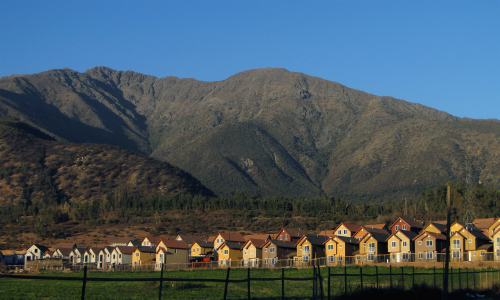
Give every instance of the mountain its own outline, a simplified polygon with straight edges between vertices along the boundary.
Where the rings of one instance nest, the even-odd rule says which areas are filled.
[[[458,118],[425,106],[388,97],[380,97],[346,87],[337,83],[281,69],[270,68],[244,71],[221,81],[207,82],[174,77],[158,78],[129,71],[122,72],[103,67],[96,67],[82,74],[68,69],[47,71],[39,74],[4,77],[0,79],[0,115],[15,117],[34,126],[57,140],[78,143],[104,143],[118,146],[168,162],[192,174],[216,194],[230,194],[239,191],[251,194],[295,196],[338,195],[358,200],[398,198],[420,194],[426,188],[441,182],[465,180],[466,160],[470,161],[473,180],[499,187],[500,124],[499,120],[475,120]]]
[[[178,168],[167,163],[158,161],[152,158],[140,156],[136,153],[113,146],[102,144],[76,144],[65,142],[60,142],[31,126],[11,117],[0,117],[0,155],[2,163],[0,167],[0,204],[5,204],[10,202],[30,204],[35,202],[52,203],[62,203],[67,200],[78,201],[103,199],[109,194],[126,193],[131,196],[141,196],[183,194],[213,196],[212,192],[205,187],[194,177]]]

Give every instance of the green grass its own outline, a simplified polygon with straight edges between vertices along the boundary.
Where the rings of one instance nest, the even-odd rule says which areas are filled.
[[[26,279],[0,278],[0,299],[81,299],[82,281],[36,280]],[[159,291],[159,281],[143,282],[130,282],[86,281],[85,299],[157,299]],[[378,284],[379,290],[398,291],[411,291],[414,284],[420,288],[425,287],[434,290],[434,269],[415,268],[415,273],[423,273],[426,275],[416,275],[413,283],[412,267],[404,267],[404,280],[401,279],[401,268],[392,268],[392,290],[390,282],[389,268],[383,267],[378,267],[379,280]],[[212,282],[174,282],[168,281],[163,283],[162,292],[162,299],[223,299],[225,282],[216,283]],[[360,295],[364,292],[377,290],[377,284],[376,277],[370,276],[375,274],[377,268],[370,266],[363,267],[363,290],[360,285],[362,279],[358,276],[347,277],[347,290],[349,295]],[[251,281],[251,298],[272,299],[281,298],[281,280],[269,281]],[[172,278],[225,279],[228,271],[224,269],[213,269],[211,270],[174,271],[164,272],[164,279]],[[313,281],[296,281],[286,280],[285,285],[285,296],[289,299],[312,299]],[[160,278],[160,272],[87,272],[87,278]],[[228,299],[247,299],[247,282],[241,283],[228,283]],[[332,297],[343,297],[345,292],[345,283],[344,276],[332,276],[330,285]],[[251,269],[251,278],[281,278],[281,269]],[[285,277],[292,278],[312,278],[314,269],[285,269]],[[230,269],[230,279],[247,279],[247,269]],[[476,274],[476,282],[477,290],[488,289],[484,275]],[[49,273],[40,275],[63,277],[83,277],[83,272],[77,273]],[[321,268],[325,298],[328,290],[328,268]],[[500,282],[500,274],[496,271],[488,280],[491,284]],[[347,267],[347,274],[360,275],[360,267]],[[343,275],[345,271],[343,267],[331,267],[330,273]],[[436,275],[436,290],[440,290],[442,286],[442,275]],[[453,274],[454,290],[458,290],[458,274]],[[466,289],[466,276],[462,274],[462,289]],[[473,288],[473,275],[469,273],[469,288]],[[440,273],[443,269],[436,269],[436,273]]]

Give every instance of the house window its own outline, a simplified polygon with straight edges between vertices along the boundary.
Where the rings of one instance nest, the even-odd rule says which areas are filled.
[[[409,254],[407,253],[403,253],[402,256],[403,261],[404,260],[408,260],[409,256]]]
[[[453,239],[453,249],[460,249],[460,240],[455,239],[454,241]]]
[[[270,253],[274,253],[275,252],[275,248],[273,247],[271,248],[270,249]]]
[[[460,251],[453,251],[452,254],[452,258],[460,258]]]
[[[433,246],[433,241],[431,240],[427,240],[426,242],[426,246],[429,247]]]
[[[113,259],[115,259],[115,254],[113,254]]]
[[[35,248],[34,251],[36,253],[38,253],[38,249]]]
[[[483,256],[485,256],[485,251],[480,251],[480,255]]]
[[[427,252],[426,258],[429,260],[435,259],[434,258],[433,254],[435,253],[432,252]]]
[[[400,230],[399,229],[399,225],[396,225],[395,228],[396,231]]]
[[[335,262],[335,257],[333,255],[329,255],[331,256],[328,256],[328,262],[332,263]]]
[[[289,235],[285,234],[285,240],[289,239],[288,238],[288,236]]]
[[[280,240],[283,240],[283,235],[280,235]]]
[[[405,230],[407,229],[407,225],[402,225],[402,229]]]
[[[392,242],[391,243],[391,247],[394,248],[396,247],[396,242],[394,241]]]
[[[342,255],[338,255],[338,260],[339,262],[342,261]]]
[[[245,248],[244,253],[246,256],[247,254],[247,250]]]
[[[496,251],[496,256],[500,257],[500,249],[499,249],[497,250]]]
[[[123,257],[122,256],[122,254],[119,254],[119,258]]]
[[[423,259],[423,253],[419,253],[418,256],[419,259]]]
[[[328,245],[328,250],[333,250],[333,245],[331,244]]]
[[[304,262],[308,262],[309,260],[309,256],[303,256],[302,261]]]
[[[472,239],[469,239],[468,242],[471,243],[472,243]]]
[[[473,256],[476,256],[476,252],[473,252]]]
[[[227,255],[228,253],[228,249],[225,249],[224,251],[224,255],[225,253]]]
[[[347,230],[344,230],[343,233],[345,236],[347,234]]]
[[[342,234],[342,230],[339,229],[338,232],[339,236],[340,235]]]
[[[267,252],[267,248],[265,248],[264,251]]]
[[[374,261],[374,259],[375,255],[373,254],[368,254],[368,261]]]
[[[271,258],[271,264],[274,265],[276,263],[275,258]]]
[[[406,247],[407,245],[407,241],[403,241],[403,247]]]
[[[139,257],[139,252],[136,252],[136,257]]]
[[[264,259],[264,264],[268,264],[268,259],[266,259],[268,258]]]
[[[341,244],[339,244],[339,248],[342,248],[343,245]]]
[[[369,247],[368,252],[375,252],[375,243],[369,243]]]
[[[175,253],[179,252],[178,251],[178,249],[175,249]]]
[[[456,231],[450,231],[450,236],[453,236],[455,232]]]
[[[254,254],[254,249],[252,249],[254,248],[250,249],[250,254]]]
[[[304,254],[309,254],[310,249],[309,245],[305,245],[304,248],[304,252],[303,250]]]
[[[216,242],[219,243],[219,239],[217,239]]]
[[[418,241],[418,245],[422,245],[422,241]]]
[[[356,261],[357,259],[359,261],[360,259],[360,255],[357,255],[356,257]]]
[[[500,247],[500,237],[497,237],[496,240],[497,246]]]
[[[160,254],[159,257],[160,262],[163,262],[163,254]]]

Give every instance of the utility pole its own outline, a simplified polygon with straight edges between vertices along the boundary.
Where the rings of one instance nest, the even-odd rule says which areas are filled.
[[[445,265],[443,273],[443,283],[442,300],[447,300],[448,298],[448,274],[450,255],[450,225],[451,203],[451,188],[448,184],[447,189],[447,213],[446,236],[446,240],[445,245],[446,249],[445,256]]]

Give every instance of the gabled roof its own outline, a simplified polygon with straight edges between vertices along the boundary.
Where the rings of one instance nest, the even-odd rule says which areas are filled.
[[[244,238],[245,240],[254,239],[264,240],[264,241],[272,238],[272,235],[270,234],[258,234],[254,235],[245,235]]]
[[[225,241],[243,242],[245,242],[246,241],[242,235],[241,234],[233,233],[220,233],[219,231],[218,235],[220,235],[224,240]]]
[[[75,248],[77,247],[76,243],[60,243],[53,246],[54,249],[65,248]]]
[[[39,244],[34,244],[31,246],[36,246],[42,253],[50,249],[46,246]]]
[[[204,236],[188,235],[179,234],[176,238],[176,240],[179,240],[180,237],[180,240],[185,241],[189,244],[194,244],[192,243],[200,241],[204,241],[206,240],[202,237]]]
[[[433,237],[435,239],[446,240],[446,236],[445,235],[432,232],[421,231],[419,234],[412,239],[414,241],[424,237],[429,236]]]
[[[216,238],[216,236],[209,236],[209,239],[208,237],[207,242],[214,242]]]
[[[445,223],[430,222],[426,225],[424,226],[423,230],[425,230],[428,226],[432,225],[433,226],[437,229],[443,233],[446,231],[446,221],[444,221]]]
[[[324,236],[326,235],[327,237],[331,237],[335,236],[335,232],[337,231],[334,230],[322,230],[324,231],[320,231],[319,235],[323,235]]]
[[[264,247],[266,247],[270,245],[270,244],[274,244],[277,247],[281,248],[296,249],[295,243],[286,241],[282,241],[275,239],[270,239],[272,240],[268,240],[263,246]]]
[[[197,244],[201,247],[206,248],[213,248],[214,246],[214,242],[198,241],[196,241],[196,242],[192,244],[194,245],[195,243]]]
[[[43,256],[48,255],[51,257],[52,257],[55,251],[50,250],[46,250],[43,254]]]
[[[485,244],[481,245],[481,246],[476,249],[478,250],[486,250],[488,252],[492,252],[493,250],[493,244]]]
[[[73,250],[73,248],[57,248],[56,251],[59,250],[60,253],[64,256],[70,256],[70,255]]]
[[[339,239],[343,241],[344,243],[349,244],[356,244],[356,245],[360,242],[356,239],[351,237],[339,236],[335,236],[334,239]]]
[[[2,250],[2,254],[5,256],[16,255],[23,255],[25,254],[27,250],[23,249],[25,250]]]
[[[154,236],[147,236],[141,241],[141,245],[143,241],[147,239],[150,243],[154,243],[158,244],[161,240],[166,240],[170,239],[168,237]]]
[[[329,239],[329,237],[322,236],[318,235],[311,234],[307,234],[303,236],[295,243],[295,247],[296,246],[302,243],[302,241],[306,240],[310,242],[311,244],[316,246],[320,246],[324,247],[323,243]]]
[[[386,231],[388,231],[387,228],[386,224],[370,224],[366,225],[363,225],[363,227],[367,228],[378,229],[382,229]]]
[[[253,244],[256,248],[260,249],[266,244],[266,240],[260,239],[248,239],[241,248],[242,249],[249,246],[251,244]]]
[[[400,217],[388,228],[391,228],[397,224],[399,220],[402,220],[412,227],[417,228],[418,228],[422,229],[423,227],[421,223],[415,220]]]
[[[409,240],[413,240],[418,234],[414,232],[410,231],[398,230],[398,231],[392,234],[388,237],[386,241],[387,241],[393,236],[395,236],[399,238],[397,235],[398,233],[402,234],[408,238]]]
[[[478,228],[483,229],[487,229],[495,222],[495,218],[484,218],[482,219],[476,219],[473,221],[473,225]]]
[[[276,239],[281,231],[286,231],[289,236],[292,237],[301,237],[306,234],[306,231],[303,230],[299,228],[300,229],[288,228],[282,228],[275,236]]]
[[[132,252],[135,248],[136,247],[124,246],[117,246],[116,248],[120,253],[125,254],[132,254]]]
[[[72,250],[76,253],[77,252],[83,255],[84,253],[87,249],[87,247],[78,247]]]
[[[131,251],[134,252],[137,250],[137,251],[145,253],[156,253],[156,251],[154,247],[144,246],[137,246]]]
[[[185,241],[169,240],[163,240],[163,245],[168,248],[179,249],[190,249]]]
[[[236,250],[240,250],[242,246],[243,246],[245,242],[238,242],[230,241],[226,241],[219,245],[219,246],[216,250],[222,249],[225,245],[226,246],[230,249]]]
[[[468,227],[465,227],[461,229],[462,230],[460,231],[465,230],[476,238],[479,239],[490,241],[490,238],[485,235],[482,230],[472,227],[466,228]],[[463,233],[462,235],[464,235]]]
[[[365,235],[361,241],[367,238],[368,234],[369,235],[374,238],[377,242],[384,242],[384,244],[389,236],[389,233],[370,232],[369,232],[367,235]]]
[[[354,232],[358,231],[361,227],[361,225],[354,224],[341,222],[334,230],[335,233],[341,225],[342,227],[342,225],[348,229],[349,231]]]

